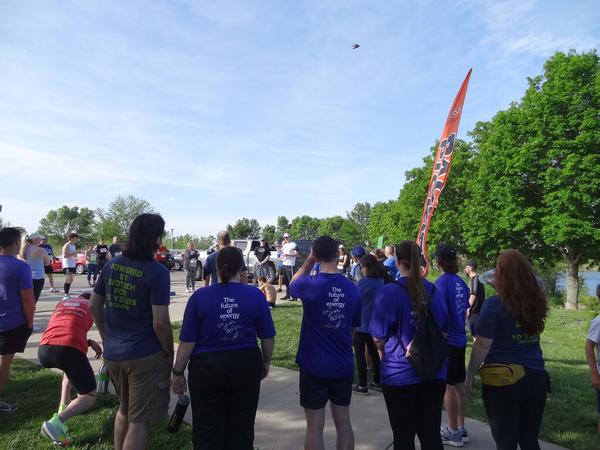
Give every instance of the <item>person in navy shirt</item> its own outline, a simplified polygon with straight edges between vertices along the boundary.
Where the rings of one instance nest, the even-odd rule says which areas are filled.
[[[397,282],[389,283],[382,287],[377,293],[369,327],[369,331],[378,347],[383,353],[381,364],[382,387],[394,440],[394,450],[408,450],[413,449],[416,434],[423,450],[441,450],[443,446],[440,435],[441,409],[445,388],[446,364],[441,368],[434,381],[426,381],[418,376],[406,356],[406,349],[409,348],[416,332],[415,322],[430,311],[439,330],[445,334],[448,329],[448,313],[443,297],[433,284],[421,277],[420,270],[421,250],[414,241],[402,241],[394,248],[400,277]]]
[[[210,253],[205,262],[203,275],[205,287],[211,285],[216,285],[218,281],[217,259],[218,253],[221,249],[231,246],[231,240],[229,232],[224,229],[217,234],[217,251]],[[241,273],[241,284],[248,284],[247,267],[244,261]],[[237,250],[242,254],[241,249]]]
[[[104,267],[96,284],[90,304],[90,309],[103,341],[105,362],[112,382],[118,394],[120,405],[115,420],[115,448],[146,448],[148,440],[149,422],[161,419],[166,415],[170,398],[170,375],[173,359],[173,341],[169,314],[170,292],[170,275],[168,269],[155,260],[154,256],[164,237],[164,220],[159,214],[140,214],[133,221],[128,232],[128,241],[122,254],[114,256]]]
[[[368,387],[377,390],[381,390],[380,371],[380,359],[377,349],[374,344],[372,337],[369,333],[369,323],[371,318],[373,306],[377,292],[384,284],[385,270],[379,261],[371,254],[366,254],[360,260],[360,265],[363,277],[358,283],[358,287],[361,299],[361,324],[355,331],[353,339],[354,351],[358,373],[358,384],[353,389],[354,392],[364,394],[368,393]],[[371,358],[373,373],[373,381],[367,386],[367,364],[365,356],[365,346]]]
[[[469,438],[464,426],[466,399],[464,384],[466,374],[465,365],[465,352],[467,340],[465,326],[467,311],[469,306],[468,301],[469,292],[466,284],[457,274],[459,270],[456,251],[454,247],[447,245],[441,245],[434,254],[438,267],[444,272],[435,282],[436,287],[442,295],[445,301],[449,316],[449,326],[447,338],[448,347],[447,351],[448,361],[446,388],[444,399],[445,408],[449,426],[441,428],[442,443],[449,445],[459,447],[468,442]]]
[[[258,403],[261,380],[268,376],[274,345],[275,328],[265,297],[258,288],[240,283],[243,266],[242,254],[236,247],[225,247],[218,251],[217,266],[220,283],[196,291],[190,298],[185,310],[176,360],[173,371],[172,387],[175,394],[182,395],[186,390],[184,371],[187,365],[189,373],[188,379],[193,415],[193,442],[195,450],[210,449],[253,450],[255,416]],[[257,344],[257,337],[261,342],[262,353]]]
[[[465,385],[468,393],[473,389],[474,378],[482,363],[493,363],[512,366],[511,371],[523,370],[523,376],[509,384],[499,386],[482,384],[482,396],[492,434],[498,449],[507,450],[517,450],[517,445],[524,450],[539,450],[538,436],[545,406],[546,396],[549,389],[549,378],[544,369],[544,361],[540,343],[540,335],[543,330],[548,310],[548,303],[544,293],[529,262],[521,253],[515,250],[507,250],[498,256],[495,275],[495,287],[498,294],[489,298],[484,302],[476,327],[476,335],[469,363]]]
[[[337,270],[338,243],[329,236],[321,236],[314,241],[311,253],[303,265],[295,274],[290,284],[291,296],[303,300],[303,315],[296,361],[300,368],[300,404],[305,410],[307,425],[305,440],[305,449],[323,449],[323,430],[325,419],[325,405],[331,400],[331,409],[337,432],[337,449],[354,449],[354,438],[349,411],[354,371],[354,361],[352,351],[352,328],[360,326],[360,295],[357,287]],[[310,276],[313,265],[320,262],[320,271],[316,276]]]
[[[383,264],[386,271],[389,279],[393,280],[397,278],[398,274],[398,270],[396,264],[396,259],[394,253],[395,253],[393,245],[386,245],[384,250],[386,258]]]

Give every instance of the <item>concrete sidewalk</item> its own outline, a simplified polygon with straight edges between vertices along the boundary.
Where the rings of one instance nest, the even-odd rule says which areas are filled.
[[[291,370],[273,367],[268,377],[262,383],[255,429],[255,446],[261,450],[299,449],[303,447],[305,424],[304,413],[299,404],[298,373]],[[391,447],[392,439],[385,403],[381,393],[370,391],[368,395],[353,394],[351,412],[357,450],[383,450]],[[468,418],[465,423],[472,442],[465,447],[474,450],[494,449],[495,447],[488,424]],[[174,272],[172,276],[172,289],[179,294],[172,298],[170,312],[172,321],[182,320],[188,297],[185,293],[184,277],[183,272]],[[61,295],[43,293],[38,303],[34,323],[44,330],[57,302],[61,299]],[[34,333],[29,340],[25,353],[19,356],[38,364],[37,351],[42,333]],[[335,431],[330,413],[328,411],[325,429],[325,449],[335,449]],[[72,288],[74,295],[88,289],[84,276],[77,277]],[[542,450],[559,450],[564,448],[540,441]],[[90,356],[90,362],[97,374],[102,362]],[[100,341],[99,335],[94,326],[89,334],[89,338]],[[186,422],[191,423],[191,406],[186,413]],[[176,402],[176,396],[172,395],[170,412]],[[57,404],[59,398],[60,388],[58,384],[56,390]]]

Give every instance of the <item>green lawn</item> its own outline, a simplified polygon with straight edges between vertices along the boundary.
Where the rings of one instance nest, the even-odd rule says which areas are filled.
[[[62,377],[58,374],[21,359],[16,358],[13,364],[5,395],[6,399],[18,401],[19,409],[11,414],[0,414],[0,449],[37,449],[52,448],[50,441],[40,435],[41,423],[51,417],[58,405]],[[66,423],[76,439],[74,445],[69,447],[76,450],[93,449],[113,449],[113,423],[118,404],[115,397],[111,395],[99,395],[96,405],[87,413],[73,418]],[[191,427],[184,424],[176,435],[166,431],[166,421],[155,424],[150,437],[150,449],[191,449]]]
[[[569,311],[553,307],[548,318],[545,332],[542,336],[542,343],[547,369],[551,375],[553,392],[548,396],[541,434],[543,439],[573,450],[587,450],[600,448],[600,443],[595,431],[598,415],[596,411],[595,395],[591,387],[583,348],[589,323],[595,315],[589,311]],[[302,310],[301,304],[285,303],[278,306],[272,311],[277,333],[273,365],[297,370],[294,360],[298,341]],[[480,420],[486,419],[479,388],[470,400],[467,415]]]

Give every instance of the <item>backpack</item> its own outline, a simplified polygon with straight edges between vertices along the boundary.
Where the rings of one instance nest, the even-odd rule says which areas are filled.
[[[415,323],[416,331],[412,340],[409,344],[407,349],[399,336],[398,339],[405,352],[406,358],[410,363],[418,376],[424,379],[424,381],[432,381],[436,379],[439,372],[447,358],[447,341],[435,322],[431,309],[431,299],[435,291],[435,285],[432,285],[432,290],[426,299],[427,309],[426,314]],[[407,290],[406,286],[396,281],[395,283]]]

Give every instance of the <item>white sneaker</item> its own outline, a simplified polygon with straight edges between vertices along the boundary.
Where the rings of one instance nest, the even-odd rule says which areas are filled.
[[[69,294],[65,294],[63,297],[63,300],[67,300],[70,299],[70,295]]]

